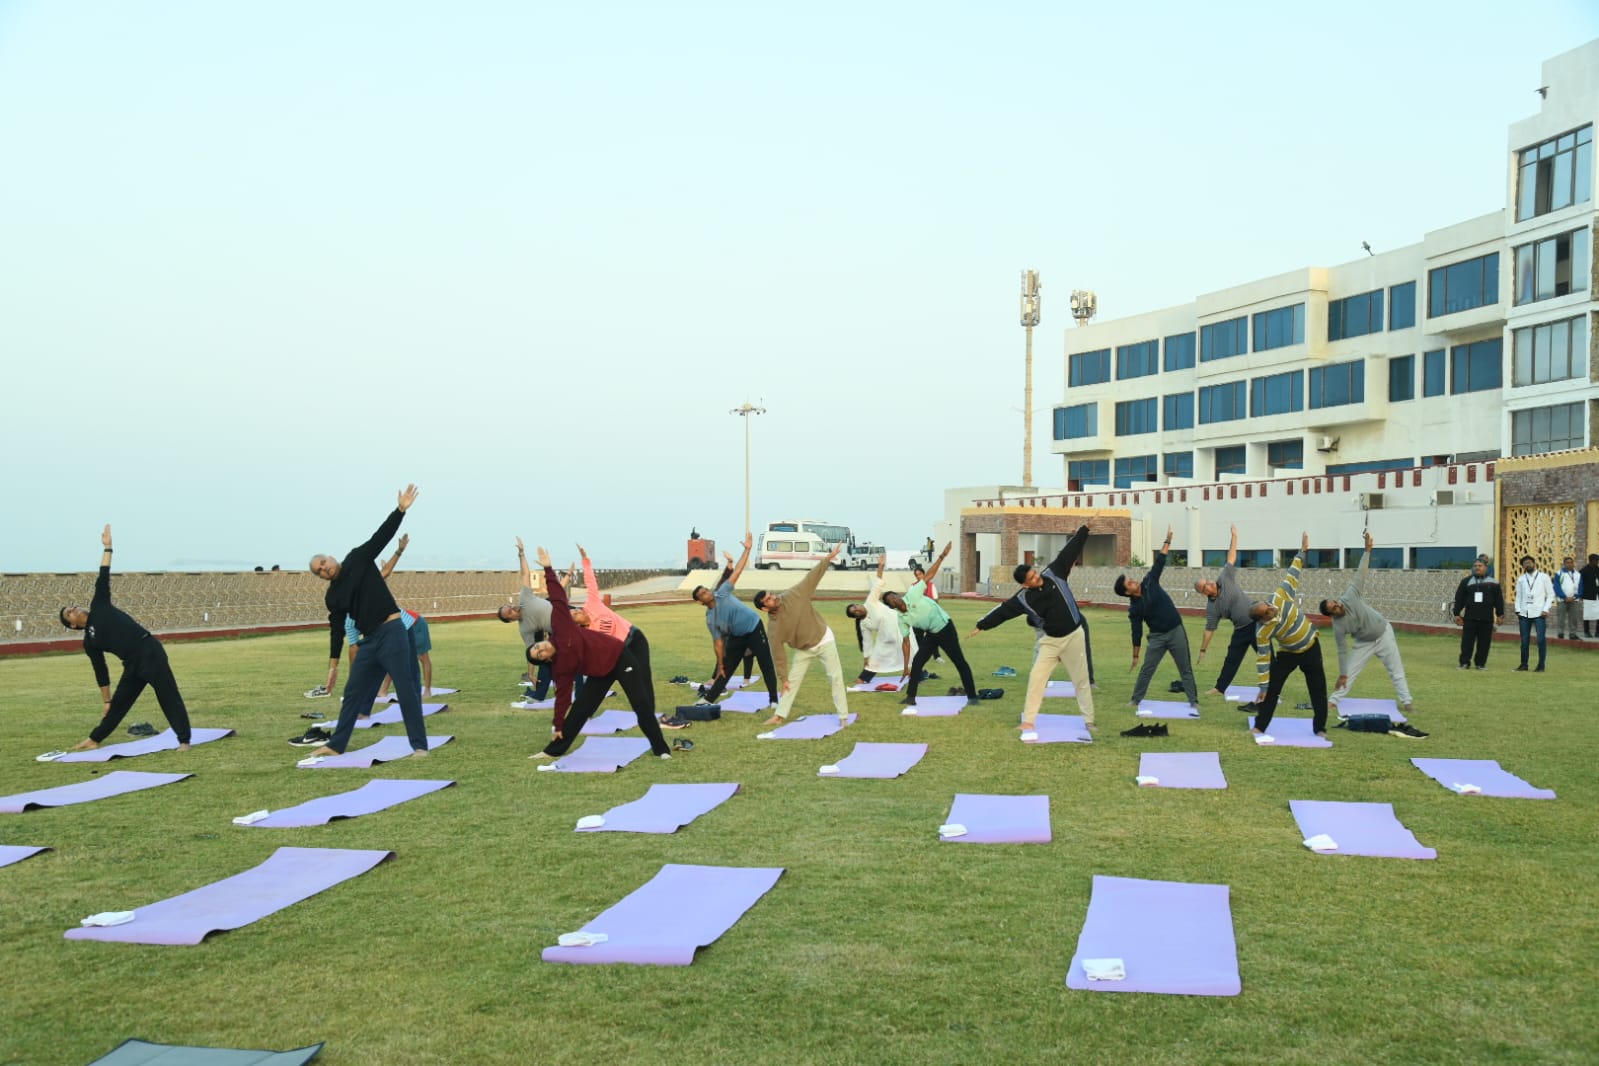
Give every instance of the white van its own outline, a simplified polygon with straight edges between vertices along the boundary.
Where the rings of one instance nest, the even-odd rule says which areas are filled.
[[[826,543],[816,533],[795,531],[775,531],[770,529],[762,533],[758,546],[758,554],[754,565],[759,569],[795,569],[810,570],[831,552],[832,546]]]

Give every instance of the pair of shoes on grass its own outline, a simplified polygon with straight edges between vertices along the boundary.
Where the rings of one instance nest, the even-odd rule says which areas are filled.
[[[1146,723],[1141,723],[1131,728],[1120,733],[1125,737],[1165,737],[1169,735],[1168,727],[1163,723],[1150,724]]]

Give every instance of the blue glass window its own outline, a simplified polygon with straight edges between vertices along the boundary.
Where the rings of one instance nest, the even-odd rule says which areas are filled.
[[[1364,360],[1357,361],[1316,368],[1309,370],[1309,408],[1314,409],[1364,403]]]
[[[1578,402],[1515,412],[1512,416],[1513,455],[1537,454],[1584,447],[1586,440],[1582,403]]]
[[[1254,330],[1254,350],[1258,352],[1304,343],[1305,304],[1300,304],[1258,313],[1253,316]]]
[[[1200,361],[1209,361],[1246,354],[1248,349],[1247,318],[1240,317],[1234,319],[1202,326],[1200,330]]]
[[[1200,387],[1199,392],[1199,421],[1202,425],[1246,418],[1246,384],[1243,380],[1219,385]]]
[[[1412,568],[1417,569],[1469,570],[1478,553],[1477,546],[1455,546],[1453,547],[1418,547],[1412,549]]]
[[[1269,442],[1267,446],[1267,465],[1272,468],[1289,469],[1302,469],[1304,455],[1302,438],[1293,440]]]
[[[1403,569],[1405,548],[1394,548],[1375,547],[1371,550],[1370,569]],[[1363,548],[1344,548],[1344,567],[1349,568],[1357,568],[1365,551]]]
[[[1589,256],[1589,229],[1581,228],[1574,231],[1516,247],[1514,251],[1515,294],[1514,301],[1517,305],[1563,296],[1585,288],[1590,269]]]
[[[1250,417],[1258,417],[1299,411],[1303,409],[1303,370],[1255,378],[1251,380]]]
[[[1151,340],[1132,345],[1120,346],[1116,349],[1116,376],[1119,380],[1156,374],[1159,370],[1158,342]]]
[[[1588,125],[1519,152],[1517,207],[1517,222],[1590,200],[1592,187],[1592,126]]]
[[[1115,432],[1117,436],[1126,436],[1157,432],[1159,428],[1157,400],[1154,396],[1138,400],[1119,402],[1115,405]]]
[[[1163,430],[1189,429],[1193,427],[1195,418],[1194,395],[1191,391],[1182,393],[1166,395],[1163,399]]]
[[[1424,353],[1423,376],[1423,396],[1428,397],[1443,395],[1446,390],[1446,376],[1445,351],[1441,349]]]
[[[1055,440],[1061,440],[1097,436],[1097,402],[1066,407],[1058,407],[1054,409],[1055,428]]]
[[[1068,461],[1068,473],[1069,487],[1075,490],[1091,485],[1110,485],[1110,467],[1109,460],[1096,460]]]
[[[1166,453],[1163,457],[1163,467],[1166,477],[1174,477],[1192,479],[1194,475],[1194,466],[1193,453],[1189,451],[1177,453]]]
[[[1403,356],[1389,360],[1389,402],[1414,400],[1415,390],[1414,355]]]
[[[1110,380],[1110,348],[1069,355],[1069,375],[1068,386],[1081,386],[1102,383]]]
[[[1429,297],[1428,318],[1445,315],[1498,303],[1498,252],[1483,256],[1431,270],[1428,275]]]
[[[1451,393],[1459,394],[1500,388],[1502,383],[1502,339],[1496,338],[1455,346],[1451,351]]]
[[[1328,341],[1334,341],[1366,335],[1382,331],[1384,291],[1380,289],[1329,302]]]
[[[1409,469],[1417,465],[1413,459],[1405,458],[1329,465],[1324,472],[1329,476],[1361,473]]]
[[[1223,474],[1244,474],[1246,470],[1247,451],[1244,445],[1216,449],[1214,454],[1215,460],[1215,473],[1218,477]]]
[[[1415,326],[1415,282],[1408,282],[1403,284],[1394,286],[1389,289],[1389,301],[1390,307],[1388,328],[1393,331]]]
[[[1137,483],[1154,482],[1157,478],[1157,455],[1146,455],[1115,459],[1115,488],[1128,488]]]
[[[1164,370],[1168,372],[1195,367],[1196,335],[1191,332],[1165,337],[1164,342]]]

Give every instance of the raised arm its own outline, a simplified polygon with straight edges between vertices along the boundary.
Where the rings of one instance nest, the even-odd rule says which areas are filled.
[[[947,543],[938,556],[931,564],[925,575],[925,585],[930,588],[931,584],[942,564],[949,554],[952,548],[952,543]]]
[[[522,540],[518,535],[515,539],[522,586],[531,590],[535,588],[531,569],[527,559],[524,545]]]
[[[835,546],[833,550],[822,560],[796,585],[795,589],[805,595],[811,595],[818,586],[822,577],[830,568],[842,548],[842,544]]]
[[[601,602],[601,594],[591,561],[582,545],[578,544],[584,580],[584,584],[589,604],[595,604]]]
[[[1237,555],[1238,532],[1235,524],[1231,528],[1229,546],[1226,557],[1226,566],[1232,566],[1236,565]]]
[[[408,543],[408,535],[402,535],[398,543],[394,554],[380,566],[380,574],[385,580],[391,575]]]
[[[91,604],[91,615],[95,603],[110,603],[110,569],[113,555],[111,526],[106,524],[101,535],[102,553]]]
[[[1369,530],[1364,533],[1364,551],[1355,575],[1350,586],[1357,594],[1363,592],[1363,583],[1368,573],[1371,554],[1374,542]]]
[[[554,570],[547,550],[541,546],[536,549],[538,561],[543,569],[546,581],[548,598],[552,606],[552,617],[570,609],[565,587]]]
[[[1168,560],[1173,534],[1169,527],[1165,539],[1157,553],[1154,564],[1146,577],[1147,582],[1158,585],[1162,573]]]
[[[1071,570],[1078,561],[1089,537],[1089,528],[1085,523],[1075,531],[1049,568],[1055,575],[1063,580],[1067,579]]]
[[[752,550],[753,536],[747,531],[742,544],[743,550],[737,562],[732,567],[724,581],[731,582],[735,587],[748,562]]]

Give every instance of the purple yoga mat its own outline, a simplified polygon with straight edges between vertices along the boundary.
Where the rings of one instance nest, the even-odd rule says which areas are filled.
[[[583,926],[581,932],[605,934],[607,941],[588,947],[548,947],[541,952],[543,961],[588,964],[628,963],[648,965],[690,965],[697,949],[717,940],[776,883],[784,868],[753,868],[666,864],[651,880]]]
[[[240,928],[367,871],[394,855],[392,851],[280,847],[262,865],[172,898],[137,908],[133,922],[109,927],[72,928],[64,934],[67,939],[166,945],[197,945],[212,933]]]
[[[869,682],[856,684],[849,687],[849,691],[867,693],[881,691],[887,691],[898,692],[904,687],[904,683],[897,677],[879,677]],[[891,689],[885,690],[878,688],[883,685],[892,685]]]
[[[1076,694],[1075,684],[1070,681],[1050,680],[1045,686],[1044,698],[1075,698]]]
[[[1386,714],[1392,722],[1401,723],[1407,720],[1405,716],[1398,708],[1397,702],[1392,700],[1357,698],[1344,698],[1338,703],[1337,714],[1343,717],[1355,715]]]
[[[413,751],[406,736],[387,736],[374,744],[339,755],[326,757],[309,768],[317,769],[332,768],[369,768],[377,763],[397,760],[410,757]],[[427,738],[428,751],[432,751],[453,739],[451,735],[436,736],[430,734]]]
[[[1332,748],[1332,741],[1314,735],[1312,719],[1296,718],[1286,718],[1279,715],[1273,718],[1265,733],[1273,738],[1273,743],[1257,743],[1258,747],[1266,748],[1277,747]],[[1250,716],[1248,720],[1251,728],[1255,725],[1255,716]]]
[[[942,717],[958,715],[969,703],[966,696],[918,696],[916,702],[902,711],[902,715],[921,717]]]
[[[152,788],[180,781],[192,775],[184,773],[165,774],[130,771],[114,771],[93,780],[0,798],[0,813],[21,813],[38,808],[66,806]]]
[[[659,834],[670,834],[723,803],[740,789],[738,783],[716,783],[712,784],[655,784],[639,799],[613,808],[603,813],[604,825],[579,829],[575,832],[629,832]]]
[[[734,692],[747,687],[761,685],[761,675],[753,673],[747,681],[739,674],[729,679],[724,687],[725,692]],[[698,687],[711,688],[715,683],[713,679],[699,683]]]
[[[1397,820],[1390,803],[1291,800],[1290,808],[1298,824],[1303,840],[1325,833],[1339,846],[1327,854],[1419,859],[1435,859],[1437,854],[1434,849],[1421,846],[1411,831]]]
[[[116,758],[135,757],[162,751],[175,750],[178,746],[178,741],[174,732],[170,728],[155,736],[68,754],[52,761],[56,763],[102,763]],[[191,732],[191,746],[203,744],[233,735],[234,730],[214,728],[193,728]]]
[[[1035,721],[1036,740],[1025,742],[1038,744],[1067,742],[1078,743],[1092,743],[1092,736],[1088,733],[1082,715],[1057,715],[1040,713]]]
[[[1158,778],[1158,784],[1146,787],[1190,789],[1225,789],[1227,784],[1219,763],[1218,752],[1168,753],[1145,752],[1141,755],[1138,776]]]
[[[608,709],[586,722],[580,731],[580,735],[593,736],[608,736],[624,730],[637,727],[639,723],[635,713],[618,709]]]
[[[1048,843],[1052,840],[1050,817],[1050,798],[1046,795],[1019,796],[957,793],[945,823],[963,825],[967,832],[958,836],[941,836],[942,841],[954,843],[986,844],[1007,843]]]
[[[719,703],[718,707],[725,712],[753,713],[766,710],[773,704],[764,688],[735,692]]]
[[[1161,719],[1196,719],[1200,717],[1199,711],[1185,702],[1146,699],[1141,701],[1135,713],[1137,717]]]
[[[1065,982],[1069,988],[1081,990],[1223,996],[1239,995],[1241,989],[1228,886],[1158,881],[1095,875],[1086,918]],[[1120,981],[1089,981],[1081,964],[1083,959],[1122,959],[1127,976]]]
[[[818,774],[827,777],[888,779],[900,776],[916,765],[926,753],[928,745],[924,744],[870,743],[857,742],[851,753],[836,764],[838,770],[836,774]]]
[[[600,772],[611,773],[652,751],[649,740],[642,737],[588,737],[578,749],[549,763],[542,764],[540,769],[548,767],[553,771],[571,773]]]
[[[1535,799],[1556,799],[1554,790],[1535,788],[1524,780],[1503,770],[1496,760],[1470,760],[1423,758],[1414,758],[1410,761],[1425,774],[1452,791],[1455,784],[1470,784],[1480,787],[1482,796]]]
[[[250,824],[252,828],[293,828],[324,825],[334,820],[353,818],[383,810],[453,785],[453,780],[380,779],[371,781],[352,791],[311,800],[296,806],[273,812],[267,818]]]
[[[435,687],[431,689],[431,694],[424,698],[429,699],[437,697],[456,694],[459,690],[453,688],[443,687]],[[392,692],[378,702],[383,703],[394,702],[396,698],[394,693]]]
[[[1257,686],[1231,685],[1225,691],[1224,695],[1226,700],[1233,702],[1245,703],[1254,702],[1261,691]]]
[[[381,725],[403,724],[403,716],[401,708],[396,704],[381,711],[377,711],[365,720],[357,719],[354,725],[358,730]],[[424,717],[439,713],[448,709],[448,703],[426,703],[421,706]],[[374,704],[375,708],[384,704]]]
[[[858,715],[851,713],[841,725],[836,714],[807,715],[762,734],[758,734],[757,739],[780,740],[805,739],[821,739],[837,733],[857,720]]]
[[[51,849],[43,846],[32,846],[0,845],[0,868],[23,860],[37,854]]]

